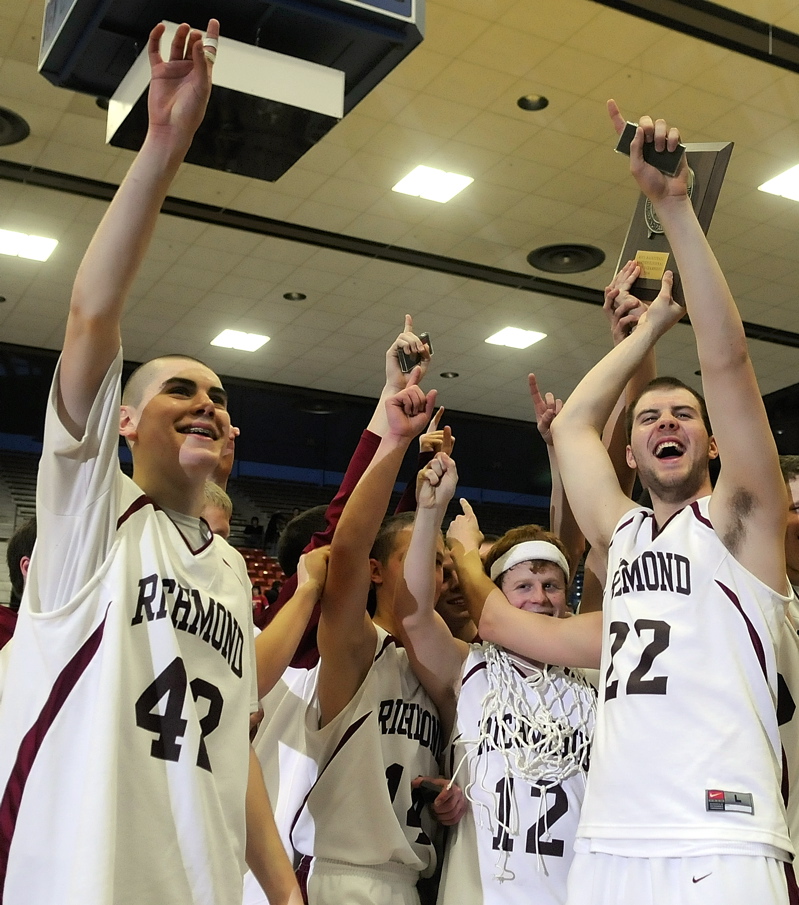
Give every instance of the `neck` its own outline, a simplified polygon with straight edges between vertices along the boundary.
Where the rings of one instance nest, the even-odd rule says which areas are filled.
[[[187,475],[183,474],[181,479],[176,480],[174,475],[166,476],[161,473],[152,474],[142,467],[138,467],[134,464],[133,480],[142,491],[160,507],[170,509],[192,517],[200,518],[204,503],[204,481],[193,480]]]
[[[390,634],[399,638],[399,627],[395,619],[391,608],[382,603],[380,594],[378,593],[377,605],[373,620],[374,624],[382,628]]]
[[[675,488],[676,492],[672,494],[661,492],[659,494],[648,487],[652,501],[651,505],[655,515],[656,524],[661,527],[669,518],[695,501],[711,494],[713,490],[709,475],[692,494],[686,495],[679,494],[679,489]]]

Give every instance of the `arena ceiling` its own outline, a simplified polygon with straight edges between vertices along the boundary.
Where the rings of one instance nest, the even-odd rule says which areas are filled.
[[[203,358],[221,374],[372,397],[382,385],[383,353],[408,313],[433,337],[436,353],[429,381],[450,408],[516,419],[530,418],[526,374],[534,370],[545,387],[564,397],[609,347],[609,332],[596,300],[611,276],[638,196],[605,114],[605,100],[614,96],[629,119],[651,111],[680,125],[686,141],[734,140],[735,147],[710,234],[746,322],[782,332],[779,342],[751,340],[752,355],[764,395],[792,386],[799,372],[799,203],[758,192],[757,185],[799,162],[799,74],[587,0],[428,0],[426,41],[276,184],[186,165],[171,188],[172,198],[198,203],[198,217],[164,215],[124,317],[125,357],[133,361],[176,350]],[[51,349],[61,344],[72,278],[106,203],[81,189],[90,179],[118,185],[133,155],[104,144],[105,115],[92,98],[54,87],[36,72],[43,0],[0,0],[0,104],[28,120],[31,137],[0,149],[0,227],[59,239],[58,247],[48,263],[0,257],[0,340]],[[393,193],[392,185],[419,163],[473,176],[473,184],[446,205]],[[559,276],[533,271],[526,259],[529,250],[558,242],[597,245],[606,255],[604,264],[589,272]],[[680,324],[660,343],[659,368],[699,386],[691,328]],[[727,6],[799,33],[799,3],[782,0],[728,0]],[[270,335],[271,341],[253,354],[215,349],[208,342],[225,327]],[[548,338],[524,351],[485,344],[486,337],[507,325],[545,332]],[[550,105],[539,111],[520,110],[516,100],[525,95],[545,95]],[[61,190],[45,187],[44,170],[63,175]],[[218,225],[226,216],[247,229]],[[303,293],[300,301],[285,300],[285,293]]]

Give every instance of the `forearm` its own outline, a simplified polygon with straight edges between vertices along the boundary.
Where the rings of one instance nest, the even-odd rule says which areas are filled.
[[[367,557],[386,511],[397,474],[410,441],[386,435],[382,440],[374,457],[355,488],[342,513],[337,530],[331,542],[331,566],[334,556],[340,557],[345,553],[352,555],[357,552]]]
[[[585,538],[576,520],[565,491],[561,477],[556,453],[553,445],[546,445],[549,459],[552,487],[550,501],[550,529],[566,546],[570,571],[570,577],[574,575],[575,569],[581,558],[585,548]]]
[[[413,530],[404,563],[404,578],[409,594],[404,596],[404,603],[397,614],[398,618],[413,620],[432,620],[435,604],[435,593],[436,547],[445,508],[420,508],[416,515]]]
[[[647,322],[639,324],[635,331],[598,362],[581,381],[565,403],[562,410],[552,424],[552,433],[557,453],[559,441],[574,430],[587,428],[600,435],[615,405],[629,379],[640,366],[659,337],[655,328]]]
[[[257,677],[259,699],[269,692],[289,665],[305,632],[308,621],[322,590],[317,582],[310,580],[298,586],[294,594],[255,640]]]
[[[456,544],[451,549],[452,558],[457,572],[459,585],[470,615],[475,625],[479,625],[486,599],[497,588],[485,572],[478,549],[464,550],[463,545]]]
[[[301,905],[302,898],[292,867],[279,836],[260,766],[254,751],[250,747],[250,757],[246,803],[246,861],[268,898],[270,905]]]
[[[698,221],[688,196],[670,196],[656,204],[655,209],[663,226],[680,272],[686,305],[695,332],[699,359],[704,369],[749,358],[743,326],[733,298],[721,269]]]
[[[115,195],[90,244],[77,273],[72,296],[71,313],[87,318],[119,317],[123,300],[133,281],[152,237],[159,212],[171,183],[188,149],[187,145],[168,135],[151,131]]]

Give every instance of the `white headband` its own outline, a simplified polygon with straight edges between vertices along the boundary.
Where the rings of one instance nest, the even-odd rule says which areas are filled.
[[[545,541],[528,541],[517,544],[492,564],[490,571],[490,578],[494,580],[506,571],[520,563],[533,560],[541,560],[554,563],[562,569],[568,583],[570,571],[567,560],[559,549],[552,543]]]

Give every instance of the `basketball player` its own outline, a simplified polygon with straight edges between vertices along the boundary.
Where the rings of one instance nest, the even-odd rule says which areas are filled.
[[[331,905],[353,901],[406,905],[418,905],[416,880],[435,866],[430,823],[421,801],[412,795],[412,781],[419,775],[437,775],[441,740],[440,724],[435,708],[410,669],[405,652],[397,646],[392,610],[393,586],[400,572],[409,532],[401,526],[386,539],[388,556],[370,564],[369,555],[407,446],[429,421],[436,393],[424,394],[418,386],[419,371],[415,369],[405,389],[387,401],[388,428],[372,461],[344,509],[332,542],[318,635],[320,658],[315,706],[306,715],[306,749],[319,766],[319,772],[290,833],[294,848],[304,856],[302,870],[307,872],[307,892],[310,905]],[[365,610],[371,580],[379,586],[374,623]],[[449,796],[442,792],[436,803],[440,807]],[[442,543],[437,577],[441,582]]]
[[[585,775],[594,716],[594,694],[584,681],[566,670],[534,663],[508,649],[486,642],[467,644],[453,637],[435,608],[435,564],[441,521],[457,484],[455,463],[442,452],[419,474],[417,515],[395,609],[412,667],[433,699],[448,729],[455,723],[446,759],[450,775],[465,789],[471,805],[464,819],[449,832],[438,905],[521,903],[564,905],[567,874],[573,855],[573,841],[585,789]],[[569,571],[564,544],[535,524],[511,530],[492,547],[485,562],[501,591],[518,607],[529,608],[555,618],[566,617]],[[450,528],[470,548],[478,552],[482,536],[470,508],[465,504],[470,517],[460,516]]]
[[[265,716],[253,745],[261,764],[265,782],[274,807],[276,823],[285,848],[291,858],[294,854],[289,834],[295,817],[318,774],[318,765],[306,751],[303,715],[315,692],[318,666],[317,629],[321,607],[311,599],[294,593],[297,588],[296,563],[304,547],[306,555],[329,545],[346,503],[372,459],[387,429],[386,400],[404,388],[408,379],[399,364],[399,351],[417,357],[422,376],[427,369],[431,353],[414,332],[412,315],[405,315],[403,329],[385,352],[385,383],[372,416],[354,451],[339,489],[329,505],[302,513],[286,526],[292,537],[282,536],[279,551],[293,557],[296,566],[284,565],[287,576],[278,599],[269,609],[266,628],[256,640],[259,691]],[[245,877],[245,905],[264,905],[263,891],[249,874]],[[299,531],[306,529],[304,539]]]
[[[665,272],[660,293],[629,336],[587,374],[552,425],[566,492],[589,542],[609,555],[603,612],[554,621],[511,609],[499,594],[488,595],[475,609],[481,636],[498,641],[524,633],[523,652],[550,662],[594,666],[602,656],[602,684],[590,776],[569,881],[569,905],[610,902],[617,905],[708,902],[735,905],[754,902],[787,903],[795,893],[790,842],[780,790],[782,763],[776,713],[776,646],[788,603],[785,570],[785,489],[737,309],[688,199],[686,163],[670,178],[643,161],[644,142],[674,149],[680,140],[677,130],[645,117],[640,123],[631,150],[631,170],[662,222],[680,271],[694,331],[713,436],[702,400],[688,387],[660,378],[644,392],[629,413],[628,459],[652,497],[652,510],[639,508],[623,496],[598,435],[627,378],[646,352],[685,312],[671,297],[672,274]],[[707,461],[721,454],[723,465],[714,490],[710,484]],[[613,101],[608,110],[618,132],[625,123]]]
[[[240,905],[244,854],[274,902],[299,902],[299,892],[277,836],[261,776],[247,741],[249,714],[256,704],[248,577],[242,558],[200,520],[206,480],[215,469],[232,432],[224,390],[213,371],[194,359],[174,355],[149,362],[130,377],[120,410],[118,385],[121,371],[120,322],[124,303],[152,235],[162,202],[206,109],[220,24],[211,19],[206,37],[181,24],[164,61],[159,48],[163,23],[150,33],[149,129],[143,145],[90,244],[75,280],[63,348],[50,396],[37,489],[38,546],[33,555],[0,709],[0,898],[4,905],[142,905]],[[116,458],[119,432],[133,450],[134,480],[123,476]]]

